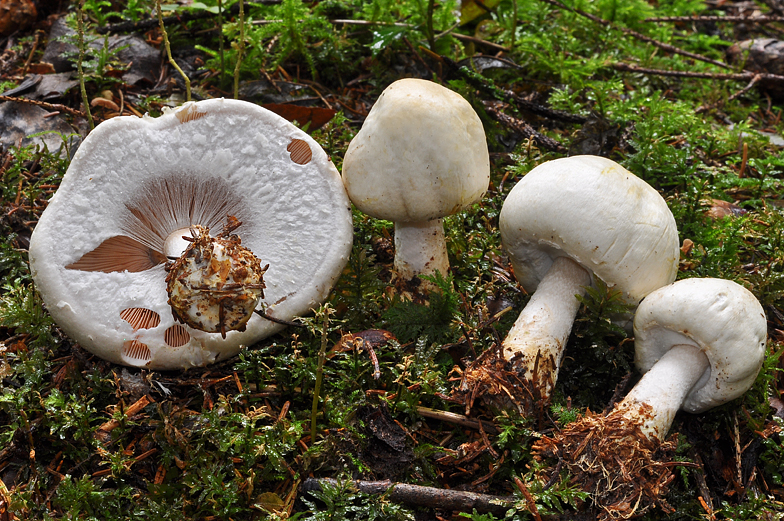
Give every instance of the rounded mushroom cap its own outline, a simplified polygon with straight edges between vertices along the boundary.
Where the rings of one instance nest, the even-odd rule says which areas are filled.
[[[350,205],[340,177],[324,151],[310,136],[275,114],[253,104],[234,100],[216,99],[185,104],[157,118],[117,117],[100,124],[84,141],[34,231],[29,248],[31,269],[36,286],[55,321],[86,349],[112,362],[155,369],[173,369],[204,365],[236,354],[239,350],[283,328],[253,313],[244,332],[207,333],[176,322],[167,300],[165,262],[172,246],[192,224],[221,231],[230,215],[243,223],[234,231],[268,270],[264,273],[265,294],[259,305],[271,316],[285,320],[306,313],[325,299],[349,258],[353,232]]]
[[[344,159],[342,175],[349,197],[361,211],[374,217],[399,222],[418,222],[432,220],[459,212],[482,198],[489,184],[489,157],[484,130],[481,121],[469,103],[458,94],[434,82],[417,79],[402,79],[393,83],[382,92],[359,131],[350,144]]]
[[[675,220],[662,197],[649,185],[613,161],[597,156],[574,156],[543,163],[526,174],[510,192],[505,201],[499,219],[499,226],[504,247],[509,252],[517,279],[528,292],[535,291],[557,256],[568,256],[610,286],[621,291],[626,302],[635,306],[648,293],[673,281],[676,276],[680,251]]]
[[[650,293],[638,307],[634,321],[635,343],[635,363],[640,372],[646,372],[674,345],[691,345],[703,351],[709,360],[709,367],[690,391],[681,409],[694,413],[702,412],[738,397],[751,387],[763,363],[767,331],[767,324],[763,308],[751,292],[734,282],[721,279],[695,278],[681,280]]]

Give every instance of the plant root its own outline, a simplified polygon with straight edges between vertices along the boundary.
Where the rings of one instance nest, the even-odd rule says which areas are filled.
[[[533,372],[534,380],[526,378],[521,357],[516,357],[510,360],[504,358],[499,348],[490,348],[483,353],[464,370],[459,387],[452,392],[452,397],[464,405],[466,416],[470,416],[470,412],[477,398],[493,409],[514,410],[527,417],[543,418],[547,399],[543,398],[542,390],[547,388],[547,382],[534,381],[540,373],[538,369],[538,358]]]
[[[552,437],[544,437],[537,441],[532,448],[534,459],[541,462],[547,459],[556,459],[558,463],[555,473],[559,472],[562,466],[568,469],[573,483],[581,484],[583,490],[591,494],[591,501],[598,511],[597,520],[604,521],[626,519],[640,516],[656,506],[668,514],[676,511],[663,499],[674,476],[671,470],[676,444],[673,438],[663,441],[656,438],[648,438],[642,431],[639,424],[624,418],[617,408],[607,416],[587,412],[582,418],[568,425],[564,430]],[[542,475],[543,482],[558,476]],[[650,413],[650,406],[643,406],[642,413]],[[543,474],[551,471],[545,466]]]

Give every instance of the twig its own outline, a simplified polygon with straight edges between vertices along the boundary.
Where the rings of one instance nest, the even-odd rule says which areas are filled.
[[[433,20],[434,8],[435,0],[428,0],[427,14],[426,23],[426,34],[428,42],[429,48],[431,51],[435,51],[435,34],[433,24]]]
[[[417,28],[417,25],[399,22],[379,22],[364,20],[340,19],[330,19],[329,22],[335,24],[365,26],[384,26],[410,28]],[[458,40],[469,42],[479,45],[485,46],[496,51],[509,52],[510,48],[476,37],[459,33],[451,33],[451,36]],[[257,20],[252,22],[252,25],[260,25],[283,22],[281,20]],[[436,40],[449,33],[449,29],[436,35]]]
[[[224,85],[225,75],[224,50],[223,21],[223,9],[222,0],[217,0],[218,14],[218,29],[219,33],[218,38],[219,42],[220,74],[220,83],[222,89]]]
[[[535,502],[527,487],[523,481],[518,477],[514,475],[513,480],[520,491],[523,495],[525,499],[527,507],[529,511],[533,516],[535,521],[543,521],[539,513]]]
[[[130,417],[138,413],[153,401],[149,396],[145,395],[127,408],[123,413],[126,417]],[[102,424],[98,429],[107,433],[120,426],[120,421],[113,419]]]
[[[258,310],[258,309],[253,311],[263,318],[272,322],[284,325],[296,327],[306,327],[306,325],[304,324],[286,320],[274,317],[262,310]]]
[[[190,79],[182,70],[173,58],[171,52],[170,44],[167,33],[165,29],[162,13],[161,0],[156,0],[157,14],[159,25],[162,35],[165,48],[169,63],[177,70],[184,80],[186,88],[186,101],[191,101],[191,86]]]
[[[87,96],[84,78],[83,66],[83,62],[85,54],[84,29],[83,13],[82,9],[84,0],[82,0],[78,3],[77,12],[77,29],[79,53],[77,63],[77,69],[80,87],[80,91],[85,112],[91,131],[94,127],[94,122],[90,110],[90,105]]]
[[[237,53],[233,79],[233,91],[234,99],[238,99],[239,77],[244,49],[245,39],[245,32],[244,2],[239,2],[239,26],[240,30],[239,41],[237,47]]]
[[[160,24],[157,18],[148,19],[136,22],[124,22],[112,24],[97,28],[96,32],[100,34],[111,33],[123,33],[145,31],[154,28]],[[190,12],[169,16],[163,18],[165,24],[185,22],[212,18],[221,15],[204,10],[200,11]],[[280,4],[282,0],[257,0],[254,2],[244,2],[244,5],[251,6],[255,4],[270,5]],[[239,3],[236,3],[228,9],[223,10],[224,13],[236,14],[239,10]]]
[[[35,31],[34,40],[32,47],[27,59],[24,64],[21,74],[23,76],[25,76],[34,56],[35,52],[37,49],[40,42],[40,38],[43,33],[44,32],[40,30]]]
[[[325,306],[323,319],[321,343],[318,355],[318,362],[316,374],[316,379],[314,387],[311,414],[311,423],[310,427],[311,439],[311,443],[316,443],[316,436],[317,414],[321,388],[323,380],[323,369],[326,358],[326,353],[329,319],[331,308]]]
[[[624,33],[638,39],[649,43],[664,50],[727,69],[732,69],[729,65],[698,54],[692,53],[671,45],[659,41],[627,28],[618,26],[607,20],[575,8],[571,8],[556,0],[540,0],[565,10],[570,11],[585,17],[601,25],[619,30]]]
[[[413,485],[401,483],[394,483],[388,480],[382,481],[363,481],[357,480],[350,483],[357,490],[365,494],[378,495],[387,494],[387,499],[393,502],[455,511],[468,512],[478,511],[502,514],[515,505],[515,498],[509,497],[495,496],[464,491],[460,491]],[[302,491],[322,491],[325,484],[334,487],[341,485],[338,480],[327,478],[316,479],[309,478],[301,484]]]
[[[775,13],[780,15],[784,15],[784,10],[781,5],[779,1],[775,0],[761,0],[766,5]]]
[[[61,104],[54,104],[31,99],[0,95],[0,101],[7,101],[24,103],[38,106],[49,110],[66,112],[71,115],[81,117],[87,117],[86,113],[66,106]]]
[[[566,147],[557,141],[540,133],[523,120],[510,116],[494,107],[489,103],[485,103],[485,109],[494,119],[520,134],[525,138],[530,139],[540,146],[548,150],[560,152],[567,152]]]
[[[644,19],[643,22],[726,22],[749,23],[758,23],[779,22],[784,21],[784,16],[757,16],[753,17],[743,16],[673,16],[671,17],[653,17]]]
[[[473,87],[491,96],[499,101],[505,102],[519,111],[525,111],[551,119],[568,122],[577,123],[584,123],[588,120],[586,117],[569,113],[564,111],[557,110],[532,102],[521,97],[510,90],[502,89],[490,82],[486,78],[472,70],[466,66],[461,66],[456,62],[445,56],[438,56],[451,70],[457,74]]]
[[[418,406],[417,411],[421,416],[442,421],[477,430],[483,429],[485,433],[496,434],[500,431],[494,424],[485,421],[472,419],[460,414],[446,411],[442,411],[420,406]]]
[[[695,72],[644,68],[624,63],[614,63],[610,65],[615,69],[621,71],[664,76],[681,77],[705,79],[728,80],[744,81],[745,80],[751,81],[756,77],[760,80],[784,81],[784,76],[767,73],[755,73],[750,71],[739,73],[717,73]]]

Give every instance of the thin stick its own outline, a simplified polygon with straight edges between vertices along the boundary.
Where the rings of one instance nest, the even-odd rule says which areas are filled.
[[[191,85],[189,77],[185,74],[172,57],[168,36],[164,24],[162,15],[161,0],[156,0],[157,14],[159,25],[162,35],[169,63],[176,69],[183,78],[186,86],[186,101],[191,101]]]
[[[127,408],[123,413],[124,418],[128,418],[137,414],[153,401],[149,396],[145,395]],[[116,419],[111,419],[100,426],[97,430],[108,433],[120,426],[121,422]]]
[[[523,120],[508,115],[485,102],[485,109],[494,119],[510,128],[524,137],[533,141],[539,146],[552,151],[563,152],[567,151],[566,147],[557,141],[540,133]]]
[[[0,95],[0,101],[7,101],[24,103],[38,106],[49,110],[65,112],[71,115],[81,117],[87,117],[86,113],[66,106],[61,104],[54,104],[36,100],[11,96],[6,96]]]
[[[712,73],[681,71],[643,68],[628,64],[622,63],[614,63],[610,65],[615,69],[620,71],[633,72],[654,75],[707,79],[747,81],[752,81],[755,77],[759,80],[763,80],[784,81],[784,76],[767,73],[756,73],[748,71],[741,73]]]
[[[89,100],[87,96],[84,78],[83,67],[82,66],[85,54],[84,31],[83,13],[82,9],[84,0],[81,0],[77,7],[77,26],[79,53],[77,64],[77,68],[80,86],[80,91],[85,111],[91,131],[94,127],[94,122],[90,110]]]
[[[255,310],[253,311],[263,318],[272,322],[284,325],[296,327],[306,327],[305,324],[299,323],[278,318],[275,317],[262,310]]]
[[[435,0],[428,0],[427,16],[426,21],[426,31],[429,47],[430,49],[434,51],[435,45],[435,35],[433,26],[433,22],[434,8]]]
[[[527,487],[523,481],[518,477],[514,475],[513,480],[518,488],[524,496],[529,511],[534,517],[535,521],[543,521],[539,513],[535,502]]]
[[[330,19],[329,22],[335,24],[365,26],[387,26],[394,27],[415,28],[417,25],[399,22],[379,22],[364,20],[340,19]],[[465,41],[488,47],[497,51],[510,52],[510,48],[476,37],[459,33],[452,33],[451,36],[458,40]],[[250,23],[253,25],[261,25],[273,23],[280,23],[282,20],[269,19],[271,20],[256,20]],[[439,39],[449,33],[455,26],[437,35],[435,39]]]
[[[112,33],[135,32],[142,32],[159,25],[158,19],[150,19],[136,22],[123,22],[104,26],[96,29],[99,34]],[[165,24],[174,23],[179,23],[196,20],[208,19],[216,16],[216,14],[209,11],[199,11],[195,12],[189,12],[179,13],[173,16],[168,16],[163,19]],[[280,4],[281,0],[254,0],[253,4],[272,5]],[[225,12],[234,13],[239,9],[238,2],[223,11]],[[250,2],[244,2],[247,6]]]
[[[784,16],[757,16],[753,17],[743,16],[675,16],[671,17],[657,17],[647,18],[642,21],[647,22],[727,22],[750,23],[758,23],[779,22],[784,21]]]
[[[239,9],[239,21],[240,35],[237,50],[237,60],[234,72],[234,86],[233,91],[234,99],[238,99],[238,93],[239,77],[244,47],[244,10],[243,6],[244,2],[241,1]]]
[[[36,30],[34,37],[34,41],[30,52],[27,59],[24,64],[21,74],[23,76],[25,76],[29,68],[36,50],[37,50],[38,46],[40,42],[40,36],[44,33],[40,30]]]
[[[217,0],[218,9],[219,45],[220,68],[221,70],[220,76],[220,80],[221,88],[223,88],[225,77],[224,49],[223,24],[223,15],[222,0]]]
[[[326,307],[324,310],[324,315],[322,327],[322,333],[321,344],[318,356],[318,362],[316,374],[316,379],[311,414],[311,426],[310,430],[311,436],[311,444],[315,443],[316,439],[316,434],[317,414],[321,388],[323,380],[323,369],[326,358],[327,336],[327,330],[329,322],[329,318],[330,308]]]
[[[489,422],[469,418],[463,415],[447,411],[441,411],[421,406],[417,406],[417,411],[421,416],[446,422],[478,430],[480,429],[480,424],[485,433],[496,434],[500,431],[495,425]]]

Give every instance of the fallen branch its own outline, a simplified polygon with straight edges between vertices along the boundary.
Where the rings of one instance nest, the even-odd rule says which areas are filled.
[[[365,481],[358,480],[350,482],[357,491],[367,494],[374,495],[388,494],[387,499],[393,502],[469,513],[475,511],[502,514],[515,506],[516,502],[515,498],[489,495],[470,492],[436,488],[398,483],[394,483],[388,480],[382,481]],[[340,486],[338,480],[327,478],[308,478],[301,484],[301,490],[306,492],[315,491],[322,491],[324,485],[335,487]]]

